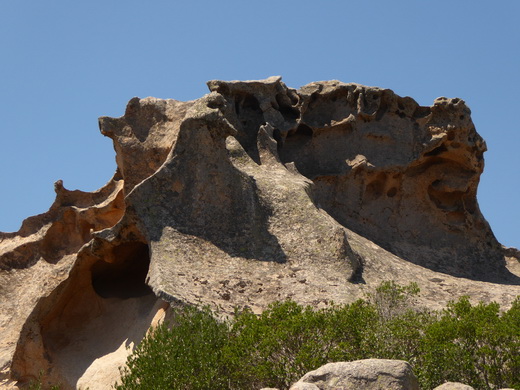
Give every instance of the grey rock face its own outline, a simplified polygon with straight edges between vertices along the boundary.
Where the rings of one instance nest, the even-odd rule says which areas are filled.
[[[411,367],[407,362],[396,360],[367,359],[358,361],[331,363],[327,364],[314,371],[312,371],[303,376],[297,383],[292,386],[290,390],[333,390],[337,389],[350,390],[418,390],[419,386]]]

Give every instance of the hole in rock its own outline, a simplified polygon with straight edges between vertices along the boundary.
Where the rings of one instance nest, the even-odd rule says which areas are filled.
[[[242,107],[245,109],[249,109],[255,111],[261,111],[259,103],[255,96],[251,95],[246,95],[243,99],[242,103]]]
[[[452,130],[450,130],[449,132],[448,130],[447,139],[450,141],[454,140],[455,136],[455,132]]]
[[[413,116],[416,119],[422,118],[427,116],[431,113],[431,109],[430,107],[426,107],[418,106],[415,110]]]
[[[118,298],[123,299],[139,297],[149,294],[152,292],[146,283],[146,278],[150,262],[148,245],[140,242],[128,242],[113,249],[113,262],[108,262],[100,260],[93,264],[91,269],[92,285],[96,294],[103,298]]]
[[[69,279],[49,296],[42,299],[40,309],[35,312],[33,320],[27,322],[24,326],[23,342],[18,344],[13,360],[13,368],[18,380],[23,381],[38,377],[39,372],[44,372],[47,383],[60,383],[64,389],[87,388],[101,388],[93,385],[95,378],[101,378],[117,371],[118,367],[123,365],[126,358],[125,348],[140,341],[152,322],[158,308],[158,300],[145,283],[149,262],[149,248],[145,243],[135,241],[122,244],[106,251],[106,261],[100,260],[84,252],[77,256],[82,258],[71,272]],[[83,380],[90,381],[90,386],[80,386]]]
[[[438,183],[437,184],[438,180],[428,187],[428,194],[431,201],[440,209],[448,211],[464,211],[463,203],[463,199],[464,193],[459,191],[448,192],[436,190],[435,188]]]
[[[385,173],[379,173],[374,180],[369,183],[366,187],[364,196],[365,200],[370,201],[374,200],[380,197],[384,192],[385,184],[387,179]]]
[[[320,96],[321,95],[317,92],[313,92],[315,93],[312,93],[309,100],[309,104],[314,102],[317,101]]]
[[[263,117],[263,112],[257,99],[252,95],[236,95],[234,104],[238,119],[241,125],[236,136],[237,139],[244,149],[255,162],[259,163],[259,157],[256,143],[258,130],[259,128],[265,121]]]
[[[425,154],[424,156],[436,156],[442,153],[447,151],[447,149],[445,145],[442,145]]]
[[[397,193],[397,188],[395,187],[390,188],[387,192],[387,196],[390,197],[394,197]]]
[[[313,133],[313,132],[312,128],[302,123],[300,124],[299,124],[295,132],[289,132],[288,136],[286,137],[294,137],[299,136],[308,137],[312,137]]]

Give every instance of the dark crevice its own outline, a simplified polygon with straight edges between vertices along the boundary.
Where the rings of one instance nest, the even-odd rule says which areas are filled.
[[[150,261],[149,250],[148,245],[140,242],[130,242],[121,245],[113,249],[113,262],[108,262],[100,260],[93,264],[91,271],[92,285],[96,294],[103,298],[114,298],[125,299],[139,297],[152,293],[151,289],[146,283],[146,277],[148,272]]]
[[[425,117],[431,114],[431,108],[429,107],[418,106],[415,110],[413,114],[413,118],[416,119],[424,118]]]
[[[287,97],[288,96],[290,100],[292,105],[295,106],[298,104],[299,100],[299,96],[294,90],[290,90],[290,88],[287,93]]]
[[[241,145],[248,154],[255,162],[259,163],[259,155],[257,145],[257,136],[260,126],[265,123],[263,112],[256,97],[252,95],[237,95],[235,98],[234,108],[240,125],[236,138]]]
[[[447,152],[447,149],[445,145],[444,144],[436,148],[431,151],[424,154],[425,157],[436,156],[437,156],[445,152]]]
[[[355,284],[366,284],[366,282],[363,277],[364,269],[364,264],[361,256],[357,255],[355,255],[356,258],[358,262],[357,266],[352,274],[349,279],[349,282]]]
[[[259,111],[261,112],[259,103],[257,99],[252,95],[247,95],[243,98],[242,103],[242,107],[246,110]]]
[[[281,133],[279,129],[274,129],[273,132],[273,137],[277,143],[277,149],[279,150],[282,148],[283,144],[283,139]]]
[[[395,187],[390,188],[387,192],[387,196],[390,197],[394,197],[397,193],[397,188]]]
[[[284,118],[284,119],[289,121],[293,121],[299,118],[300,114],[299,110],[291,105],[291,101],[289,97],[281,94],[277,94],[275,98],[278,105],[278,109]]]
[[[447,139],[450,141],[454,140],[455,136],[455,132],[453,130],[449,130],[451,131],[448,131],[447,135]]]
[[[313,131],[311,127],[305,124],[301,123],[300,123],[296,129],[297,130],[288,133],[287,138],[292,137],[302,136],[303,137],[312,137],[313,135]]]
[[[369,104],[367,100],[367,98],[365,94],[363,94],[363,101],[364,107],[367,107]]]
[[[388,110],[388,106],[382,102],[381,103],[376,113],[376,121],[380,121],[386,113]]]

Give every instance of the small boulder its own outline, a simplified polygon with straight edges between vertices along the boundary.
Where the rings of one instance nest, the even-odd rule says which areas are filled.
[[[447,382],[437,387],[433,390],[474,390],[474,388],[468,385],[457,382]]]
[[[368,359],[350,362],[346,362],[330,363],[306,374],[296,383],[292,386],[290,390],[331,390],[340,388],[346,390],[419,390],[418,382],[408,362],[397,360]],[[312,387],[307,385],[312,384]]]

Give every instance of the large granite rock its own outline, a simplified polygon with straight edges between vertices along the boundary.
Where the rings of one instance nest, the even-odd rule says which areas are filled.
[[[305,374],[298,382],[291,386],[290,390],[334,390],[338,389],[349,390],[419,390],[418,382],[408,362],[397,360],[369,359],[350,362],[344,362],[330,363],[323,366],[318,369]]]
[[[191,102],[132,98],[122,118],[100,117],[101,132],[113,140],[118,168],[114,177],[104,188],[92,193],[66,190],[61,182],[56,183],[56,200],[47,213],[27,219],[17,233],[0,233],[0,380],[26,382],[44,372],[45,383],[62,383],[64,389],[77,387],[104,388],[117,377],[117,366],[124,363],[128,348],[138,342],[151,324],[168,314],[169,303],[208,303],[227,313],[244,304],[259,312],[274,300],[291,299],[318,307],[329,302],[350,302],[370,292],[384,279],[406,284],[412,279],[422,288],[421,304],[436,308],[462,294],[508,306],[519,293],[518,251],[502,249],[479,210],[476,195],[486,145],[474,129],[468,108],[461,99],[438,98],[431,107],[421,107],[410,98],[402,98],[388,90],[334,81],[313,83],[294,91],[275,77],[260,81],[209,81],[210,94]]]

